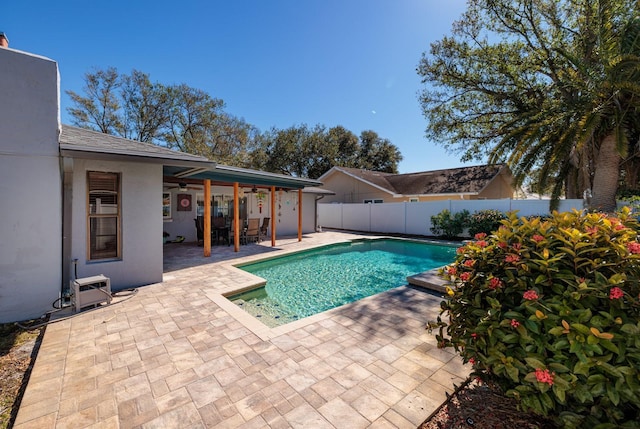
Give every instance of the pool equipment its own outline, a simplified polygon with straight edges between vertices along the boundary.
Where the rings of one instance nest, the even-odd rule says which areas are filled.
[[[82,308],[103,303],[110,304],[112,299],[110,279],[101,274],[100,275],[78,279],[71,281],[72,298],[72,302],[75,307],[76,312],[80,312]]]

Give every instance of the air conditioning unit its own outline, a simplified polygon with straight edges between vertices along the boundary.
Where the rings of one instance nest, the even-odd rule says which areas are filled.
[[[73,302],[75,306],[76,312],[78,312],[83,308],[93,305],[104,303],[110,304],[112,299],[110,281],[110,279],[101,274],[101,275],[77,279],[71,282],[71,288],[73,291]]]

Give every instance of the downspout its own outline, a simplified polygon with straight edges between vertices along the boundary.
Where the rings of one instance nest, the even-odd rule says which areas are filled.
[[[71,256],[72,252],[72,239],[73,185],[73,158],[61,157],[62,181],[62,273],[61,296],[68,294],[70,287],[71,275],[70,271],[72,260]]]
[[[325,196],[326,195],[321,195],[320,197],[316,196],[314,202],[315,218],[314,216],[315,221],[314,230],[317,231],[318,231],[318,201],[324,198]]]

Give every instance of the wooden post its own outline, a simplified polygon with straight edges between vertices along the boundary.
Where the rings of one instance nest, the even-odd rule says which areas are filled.
[[[271,197],[270,201],[272,218],[271,225],[271,246],[275,248],[276,242],[276,232],[277,218],[276,220],[277,212],[275,206],[276,190],[275,186],[272,186],[270,192],[271,190]]]
[[[302,213],[302,189],[299,189],[298,192],[298,241],[302,241],[302,218],[303,220]]]
[[[240,247],[240,242],[239,231],[240,233],[239,218],[239,183],[235,181],[233,186],[234,194],[234,207],[233,222],[234,228],[233,232],[234,236],[234,251],[239,253]]]
[[[204,238],[203,236],[204,246],[204,257],[211,257],[211,181],[208,179],[204,179],[204,215],[203,230]]]

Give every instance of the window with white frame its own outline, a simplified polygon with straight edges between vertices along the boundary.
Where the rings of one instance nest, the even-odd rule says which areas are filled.
[[[88,243],[88,260],[114,259],[120,257],[121,232],[120,187],[120,173],[88,171],[87,176],[88,199],[87,208]]]

